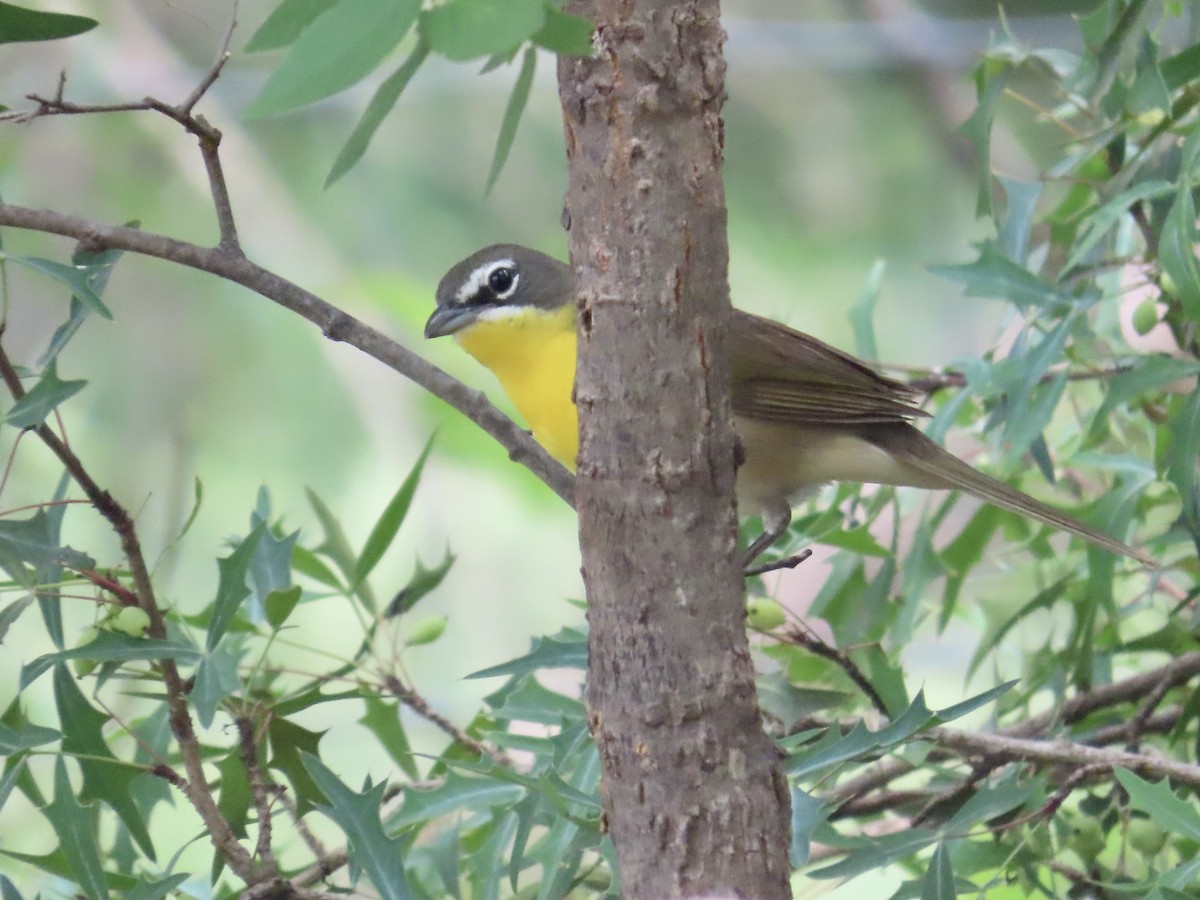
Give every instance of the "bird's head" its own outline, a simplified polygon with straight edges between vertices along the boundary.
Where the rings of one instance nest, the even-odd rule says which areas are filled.
[[[453,266],[439,283],[436,294],[436,308],[427,321],[424,332],[426,339],[455,334],[477,322],[492,321],[520,316],[536,311],[551,312],[573,300],[573,281],[571,269],[565,264],[541,252],[515,244],[497,244],[482,249]]]

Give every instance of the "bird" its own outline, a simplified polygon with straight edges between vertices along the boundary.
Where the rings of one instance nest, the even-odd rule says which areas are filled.
[[[739,508],[757,508],[765,529],[745,553],[747,563],[768,547],[788,528],[793,505],[829,482],[857,482],[965,492],[985,502],[1074,534],[1101,548],[1155,567],[1152,557],[972,467],[923,434],[912,421],[928,414],[916,405],[917,390],[877,372],[869,364],[784,324],[734,308],[731,312],[729,339],[734,424],[743,452],[736,479]],[[518,244],[495,244],[477,251],[451,267],[436,287],[436,305],[423,328],[426,339],[453,336],[461,348],[494,374],[538,442],[555,458],[573,470],[578,449],[578,420],[573,398],[577,340],[575,279],[570,266],[553,257]]]

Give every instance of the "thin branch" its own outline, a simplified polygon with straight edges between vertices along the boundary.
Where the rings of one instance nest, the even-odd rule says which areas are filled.
[[[509,450],[510,458],[529,469],[569,505],[574,506],[574,476],[535,442],[528,434],[487,400],[481,392],[468,388],[448,374],[361,321],[276,274],[254,264],[241,254],[220,248],[208,248],[129,227],[109,225],[48,210],[38,210],[0,203],[0,225],[61,235],[85,242],[90,247],[119,249],[157,258],[213,274],[247,288],[317,325],[328,339],[347,343],[398,372],[464,414]]]
[[[803,647],[816,655],[833,662],[840,667],[870,701],[877,711],[890,720],[892,714],[882,697],[856,663],[840,650],[826,643],[801,624],[791,626],[776,635],[780,640]]]
[[[184,792],[206,825],[212,842],[238,876],[248,883],[254,883],[262,877],[259,867],[241,845],[218,807],[205,779],[199,742],[187,706],[187,691],[173,659],[165,658],[159,662],[167,697],[171,729],[178,743],[187,778]],[[30,429],[61,462],[100,514],[108,521],[118,537],[132,577],[139,607],[150,617],[149,636],[164,640],[167,635],[164,617],[158,604],[133,521],[125,509],[93,479],[73,451],[45,423]],[[16,401],[25,395],[24,387],[4,348],[0,344],[0,377]]]
[[[262,862],[267,871],[276,877],[279,871],[271,847],[272,818],[268,788],[258,757],[257,740],[252,723],[248,717],[240,715],[235,718],[239,739],[242,762],[245,769],[258,819],[258,835],[255,848],[255,854]]]
[[[386,675],[384,679],[386,687],[404,704],[447,734],[459,745],[477,756],[490,758],[499,765],[507,767],[512,763],[503,753],[489,748],[469,735],[448,719],[433,709],[427,701],[414,689],[406,685],[393,675]]]

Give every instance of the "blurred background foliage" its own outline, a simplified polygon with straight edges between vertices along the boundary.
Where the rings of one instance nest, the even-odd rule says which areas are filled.
[[[432,567],[450,547],[460,561],[426,605],[450,620],[442,642],[406,653],[403,664],[430,700],[451,717],[468,718],[495,682],[462,680],[463,675],[522,654],[530,635],[580,623],[578,561],[573,514],[488,438],[439,402],[278,308],[208,275],[130,256],[116,268],[104,297],[118,322],[91,320],[59,360],[62,378],[88,377],[87,391],[63,407],[69,435],[99,477],[137,516],[163,595],[185,613],[203,608],[217,583],[212,561],[268,487],[275,512],[314,543],[320,531],[303,492],[310,485],[339,516],[357,547],[436,429],[436,444],[399,541],[372,576],[385,597],[408,580],[417,557]],[[963,296],[962,285],[928,268],[971,262],[991,226],[975,217],[979,174],[960,126],[977,102],[970,74],[1000,29],[994,2],[886,0],[807,2],[727,0],[726,175],[733,301],[860,353],[870,349],[848,315],[865,294],[874,305],[874,352],[880,360],[925,371],[967,359],[1020,330],[1022,314],[1000,301]],[[324,190],[327,171],[370,96],[374,80],[287,116],[247,119],[244,114],[281,56],[239,52],[276,2],[241,2],[233,57],[201,109],[225,134],[222,152],[247,255],[418,349],[437,280],[450,264],[487,242],[516,241],[562,255],[565,172],[552,58],[544,53],[506,167],[489,193],[484,188],[516,65],[481,74],[432,56],[417,74],[356,168]],[[48,118],[0,136],[0,195],[10,202],[120,222],[206,244],[217,241],[204,176],[193,142],[164,118],[140,114]],[[59,71],[66,71],[68,99],[94,103],[186,95],[212,60],[230,10],[210,0],[115,0],[101,5],[65,0],[54,9],[95,16],[102,27],[67,41],[0,47],[0,98],[17,107],[26,93],[53,94]],[[998,102],[990,165],[1016,182],[1031,181],[1064,142],[1036,106],[1010,95]],[[6,345],[19,362],[32,361],[64,316],[62,288],[10,266]],[[392,767],[384,751],[356,731],[356,711],[324,705],[299,716],[315,731],[336,725],[321,749],[349,785]],[[932,707],[960,700],[971,651],[953,625],[940,636],[922,634],[909,651],[910,686],[927,677]],[[1006,28],[1029,45],[1083,49],[1073,14],[1091,12],[1097,1],[1006,3]],[[796,609],[861,585],[826,556],[770,591]],[[46,499],[60,471],[48,454],[33,447],[17,455],[3,494],[7,508]],[[1003,559],[956,587],[958,606],[1001,607],[1012,584]],[[488,375],[450,344],[429,345],[427,356],[503,404]],[[303,625],[337,643],[357,640],[336,606],[302,606]],[[65,541],[119,558],[112,536],[84,516],[70,515]],[[7,252],[65,259],[66,243],[11,229],[3,234]],[[0,708],[14,698],[22,652],[0,655]],[[1013,633],[1033,643],[1064,623],[1048,610]],[[182,545],[168,543],[191,509],[195,479],[203,482],[204,502]],[[7,634],[6,650],[37,640],[39,623],[27,616]],[[29,853],[50,848],[55,836],[43,822],[21,836]],[[0,814],[0,833],[10,835],[28,816],[17,799]],[[68,634],[84,630],[94,616],[82,606],[68,609]],[[833,628],[849,627],[855,608],[834,606]],[[415,745],[431,749],[437,739],[415,721]],[[841,897],[886,888],[859,879]],[[26,694],[50,703],[44,680]]]

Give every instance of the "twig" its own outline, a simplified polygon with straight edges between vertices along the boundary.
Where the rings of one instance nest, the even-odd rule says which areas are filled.
[[[234,718],[239,737],[240,750],[258,819],[258,835],[255,848],[255,856],[260,859],[268,872],[277,875],[279,870],[271,848],[272,817],[266,781],[258,759],[257,742],[252,722],[244,714]]]
[[[891,713],[882,698],[856,663],[838,649],[831,646],[810,632],[802,625],[792,625],[777,634],[779,639],[800,646],[821,657],[831,661],[841,668],[870,701],[877,711],[887,718],[891,719]]]
[[[165,658],[160,661],[172,732],[178,742],[187,778],[184,792],[206,825],[212,842],[236,874],[249,885],[262,878],[261,870],[241,845],[215,802],[204,775],[200,747],[188,709],[184,684],[173,659]],[[150,618],[148,633],[152,638],[165,639],[167,635],[164,617],[158,604],[133,521],[125,509],[92,478],[74,452],[44,423],[30,429],[61,462],[97,510],[111,525],[118,537],[132,577],[138,604]],[[24,387],[4,348],[0,344],[0,378],[17,401],[25,395]]]
[[[436,396],[475,422],[508,450],[510,458],[528,468],[569,505],[574,506],[574,476],[544,451],[528,434],[487,400],[481,392],[468,388],[437,367],[357,319],[276,274],[252,263],[245,256],[220,248],[208,248],[124,226],[115,226],[47,210],[37,210],[0,203],[0,225],[61,235],[83,241],[90,246],[114,248],[161,259],[213,274],[247,288],[317,325],[328,339],[347,343],[389,367]]]
[[[490,758],[499,765],[507,767],[511,765],[511,761],[501,752],[489,748],[469,735],[448,719],[433,709],[423,697],[412,688],[405,685],[396,676],[388,674],[384,678],[385,686],[404,704],[447,734],[459,745],[478,756]]]

